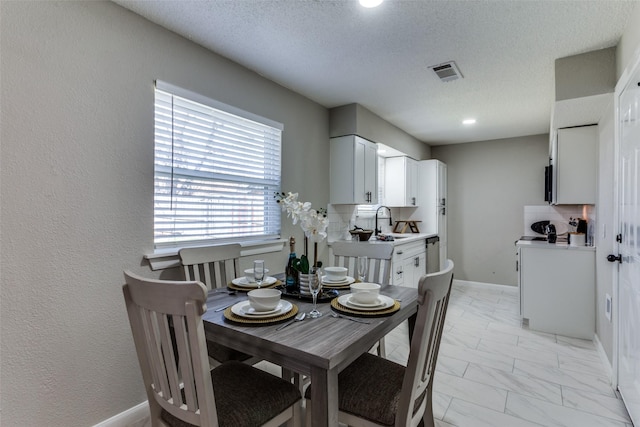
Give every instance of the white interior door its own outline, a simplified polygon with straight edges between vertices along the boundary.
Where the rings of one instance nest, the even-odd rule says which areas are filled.
[[[636,68],[619,98],[619,135],[620,141],[619,160],[619,197],[618,201],[620,238],[619,249],[620,261],[618,279],[618,342],[617,346],[618,364],[618,388],[635,425],[640,424],[640,85],[640,65]]]

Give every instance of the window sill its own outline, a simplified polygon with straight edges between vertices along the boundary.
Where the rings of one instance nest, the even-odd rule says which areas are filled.
[[[143,258],[148,261],[152,271],[181,267],[180,259],[178,253],[181,248],[171,248],[169,249],[159,249],[151,253],[143,255]],[[278,239],[276,240],[239,242],[242,248],[241,252],[241,256],[251,256],[259,254],[282,251],[287,241],[286,239]]]

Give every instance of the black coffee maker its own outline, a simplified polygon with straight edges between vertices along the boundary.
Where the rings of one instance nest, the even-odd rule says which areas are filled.
[[[556,243],[557,237],[557,235],[555,225],[549,223],[546,227],[546,231],[548,243]]]
[[[586,236],[587,232],[587,221],[582,219],[578,219],[576,231],[578,233],[585,234]]]

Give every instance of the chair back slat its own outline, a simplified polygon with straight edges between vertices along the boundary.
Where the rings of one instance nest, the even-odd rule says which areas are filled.
[[[238,244],[228,244],[226,245],[221,245],[202,247],[184,248],[179,251],[179,255],[184,269],[185,279],[199,281],[205,284],[208,289],[212,289],[226,287],[230,281],[239,276],[239,259],[241,255],[241,246]]]
[[[441,271],[424,275],[420,278],[418,286],[418,311],[413,335],[411,340],[409,358],[405,372],[396,420],[396,426],[415,425],[424,412],[424,408],[431,397],[435,368],[450,295],[453,278],[453,264],[452,260],[447,260],[445,268]],[[419,409],[415,409],[417,403]]]
[[[368,264],[366,280],[373,283],[387,284],[391,284],[391,266],[394,247],[392,243],[347,242],[338,241],[331,244],[331,249],[334,255],[334,265],[346,267],[350,276],[357,278],[357,258],[360,256],[368,256]]]
[[[177,365],[169,362],[172,360],[177,360],[173,345],[173,340],[171,337],[171,333],[168,316],[156,313],[156,318],[158,329],[158,335],[160,339],[160,344],[162,351],[162,356],[164,360],[163,367],[165,370],[166,380],[168,384],[167,395],[173,396],[174,406],[177,402],[181,402],[180,385],[180,378]]]
[[[211,382],[202,315],[206,310],[206,288],[202,283],[194,281],[188,282],[165,281],[141,278],[129,272],[125,272],[126,285],[122,286],[135,344],[153,419],[158,419],[162,409],[191,424],[205,427],[218,425],[213,387]]]

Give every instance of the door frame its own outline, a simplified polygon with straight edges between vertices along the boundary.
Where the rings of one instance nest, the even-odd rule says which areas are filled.
[[[621,133],[620,126],[620,98],[623,91],[637,70],[640,69],[640,45],[634,52],[631,60],[621,75],[615,87],[614,98],[614,182],[614,208],[613,217],[614,223],[613,232],[611,238],[622,232],[619,206],[620,200],[621,181],[620,172]],[[613,389],[620,398],[618,389],[619,359],[619,314],[620,310],[619,289],[619,269],[616,265],[612,273],[612,286],[614,303],[612,308],[616,311],[612,314],[613,327],[612,376],[611,380]],[[616,253],[620,253],[619,243],[615,242],[614,246]]]

